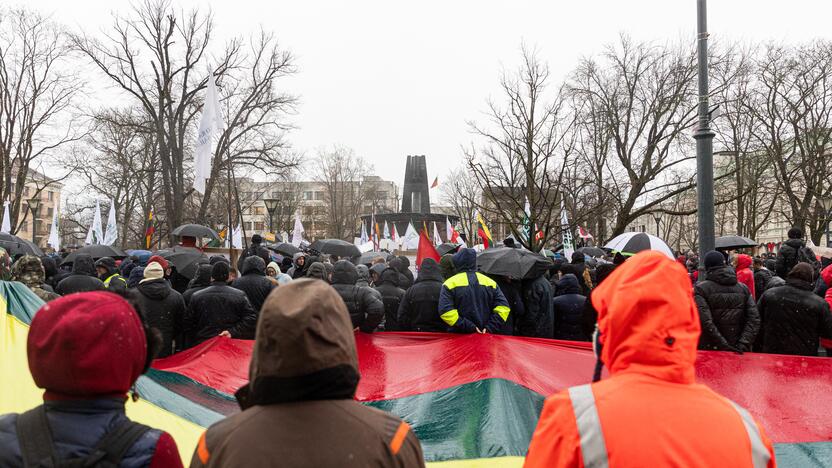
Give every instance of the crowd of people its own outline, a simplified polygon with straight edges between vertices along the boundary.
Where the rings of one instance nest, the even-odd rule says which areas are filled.
[[[354,332],[399,331],[499,334],[595,342],[598,381],[604,364],[612,378],[567,392],[547,401],[526,462],[533,466],[574,465],[560,461],[581,457],[583,432],[563,419],[580,418],[575,405],[591,404],[591,393],[610,393],[610,400],[594,410],[613,414],[621,428],[638,419],[613,412],[614,392],[626,391],[655,405],[650,384],[638,391],[627,375],[644,374],[669,384],[661,391],[674,392],[678,384],[693,384],[695,349],[818,356],[824,338],[832,338],[832,266],[825,267],[804,244],[801,231],[793,228],[785,248],[774,259],[754,258],[740,253],[708,252],[701,258],[707,276],[699,279],[699,258],[681,256],[675,263],[656,253],[590,259],[578,251],[571,259],[558,258],[541,274],[521,279],[486,274],[478,270],[476,251],[463,248],[436,261],[425,258],[414,276],[407,256],[380,255],[368,266],[311,251],[276,260],[257,240],[241,254],[239,274],[223,256],[212,256],[185,285],[171,279],[176,270],[160,255],[130,257],[121,261],[76,254],[69,272],[58,267],[59,258],[22,256],[13,263],[4,251],[0,257],[2,279],[20,281],[48,304],[35,316],[29,339],[29,361],[36,384],[46,390],[44,406],[27,413],[0,417],[0,466],[21,466],[32,457],[107,457],[120,461],[113,466],[180,466],[175,443],[168,434],[130,422],[124,415],[124,397],[153,358],[167,356],[219,336],[255,340],[249,384],[236,395],[244,411],[211,427],[200,440],[191,466],[260,466],[277,456],[293,465],[334,466],[351,446],[358,465],[422,466],[420,443],[408,425],[396,417],[352,402],[358,379]],[[742,408],[718,407],[719,396],[709,390],[703,392],[687,410],[732,429],[710,441],[727,454],[749,444],[725,444],[725,437],[754,437],[767,452],[754,454],[754,466],[765,466],[772,458],[770,442]],[[603,430],[608,448],[632,446],[631,433]],[[135,362],[117,375],[109,375],[113,355],[133,357]],[[48,426],[50,437],[29,445],[19,436]],[[326,434],[339,450],[314,450]],[[79,344],[61,356],[62,339]],[[272,443],[262,443],[266,426]],[[80,424],[85,435],[72,434]],[[53,375],[51,366],[66,368]],[[667,336],[654,343],[659,331]],[[637,430],[649,434],[649,425]]]

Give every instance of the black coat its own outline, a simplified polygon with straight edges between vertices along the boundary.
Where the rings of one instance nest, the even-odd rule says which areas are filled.
[[[789,278],[784,286],[776,287],[769,290],[760,298],[758,305],[762,322],[762,327],[755,348],[761,352],[779,354],[811,356],[817,356],[821,337],[832,338],[832,314],[826,301],[816,296],[812,290],[812,284],[795,278]]]
[[[233,287],[244,292],[252,306],[259,313],[263,304],[271,291],[277,286],[265,276],[265,271],[266,265],[260,257],[255,256],[251,256],[245,259],[242,269],[242,276],[235,280],[232,284]]]
[[[257,313],[253,308],[243,292],[229,286],[225,282],[211,282],[210,287],[196,293],[192,296],[186,312],[184,323],[186,344],[190,347],[217,336],[222,332],[228,330],[233,338],[242,339],[253,339],[257,318]]]
[[[392,269],[388,268],[381,275],[380,284],[374,287],[379,294],[384,305],[384,331],[399,331],[401,329],[398,323],[398,312],[401,301],[406,291],[398,287],[399,273]]]
[[[45,278],[44,284],[49,285],[54,290],[62,279],[64,279],[71,274],[65,270],[59,269],[54,259],[48,256],[41,258],[41,262],[44,268]]]
[[[535,279],[524,281],[522,287],[522,298],[525,306],[523,314],[514,316],[514,334],[520,336],[547,338],[553,337],[553,290],[547,279],[541,276]]]
[[[582,289],[577,278],[572,274],[562,276],[556,287],[561,294],[553,299],[554,330],[552,337],[556,339],[578,341],[590,341],[592,336],[586,336],[584,322],[585,307],[587,298],[581,293]]]
[[[392,257],[388,263],[389,268],[392,269],[398,273],[397,285],[401,288],[406,290],[413,285],[413,278],[412,274],[407,267],[404,262],[400,257]]]
[[[238,259],[238,265],[245,265],[245,260],[252,256],[255,256],[261,258],[266,266],[270,261],[271,263],[271,258],[268,250],[260,244],[256,244],[252,243],[248,248],[243,251]]]
[[[354,327],[358,327],[361,331],[369,333],[375,330],[384,317],[384,305],[377,291],[370,288],[356,285],[358,275],[355,266],[347,260],[341,260],[335,263],[332,281],[332,286],[341,297],[347,307]]]
[[[185,304],[181,294],[176,291],[163,279],[141,282],[136,288],[138,292],[138,300],[146,316],[149,326],[157,329],[162,333],[163,345],[158,357],[166,357],[176,351],[183,349],[183,322],[185,311]]]
[[[770,281],[775,274],[771,271],[762,267],[761,269],[754,271],[755,292],[759,298],[766,290]]]
[[[211,282],[211,274],[212,266],[209,264],[203,264],[198,267],[196,275],[190,282],[187,290],[182,294],[186,307],[190,302],[191,297],[197,292],[209,287]]]
[[[497,276],[494,279],[507,302],[510,309],[510,313],[504,328],[500,333],[503,334],[514,335],[516,327],[516,321],[518,317],[525,316],[526,312],[521,289],[521,283],[518,281],[510,280],[505,277]]]
[[[738,283],[735,271],[729,265],[708,270],[706,281],[695,284],[694,297],[699,312],[701,325],[700,349],[717,350],[735,350],[750,351],[760,327],[760,317],[751,293],[744,284]]]
[[[796,266],[799,261],[798,257],[799,251],[806,247],[805,242],[801,239],[788,239],[783,243],[778,251],[776,259],[776,268],[775,273],[780,277],[785,279],[788,273]]]
[[[96,271],[92,257],[86,254],[80,254],[75,257],[73,265],[72,273],[58,283],[55,292],[63,296],[74,293],[101,290],[105,289],[104,283],[96,276]]]
[[[398,320],[401,331],[431,332],[448,332],[448,326],[440,317],[438,313],[439,298],[444,280],[437,262],[427,260],[423,262],[413,286],[407,290],[400,303],[398,314]]]

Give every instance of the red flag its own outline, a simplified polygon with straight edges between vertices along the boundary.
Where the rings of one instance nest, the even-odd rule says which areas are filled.
[[[419,243],[417,253],[416,266],[420,267],[424,259],[429,258],[434,259],[438,263],[440,260],[440,256],[427,234],[426,228],[420,231]]]
[[[438,176],[437,176],[434,181],[432,185],[431,184],[431,188],[435,188],[439,185]]]

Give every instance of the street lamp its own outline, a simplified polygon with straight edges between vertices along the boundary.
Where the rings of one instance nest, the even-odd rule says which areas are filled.
[[[267,198],[263,200],[267,211],[269,215],[269,228],[272,233],[274,233],[273,219],[275,212],[278,208],[279,200],[272,198]]]
[[[656,237],[657,237],[661,238],[660,231],[660,222],[662,218],[661,214],[659,213],[652,213],[652,216],[655,222],[656,226]]]
[[[28,200],[28,206],[32,213],[32,239],[33,243],[37,244],[36,232],[37,226],[36,220],[40,203],[40,197],[34,197]]]
[[[830,240],[830,210],[832,210],[832,196],[819,197],[820,203],[824,211],[825,234],[827,247],[832,247],[832,240]]]

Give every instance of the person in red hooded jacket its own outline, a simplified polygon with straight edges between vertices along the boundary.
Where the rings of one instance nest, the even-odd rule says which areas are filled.
[[[659,252],[642,252],[618,267],[591,295],[592,304],[599,314],[595,350],[611,377],[594,383],[571,388],[547,398],[524,463],[526,467],[654,467],[674,466],[697,467],[776,467],[773,446],[762,428],[745,409],[696,381],[694,367],[700,330],[700,323],[685,269]]]
[[[57,299],[43,306],[32,321],[27,340],[28,364],[35,384],[44,390],[44,404],[22,414],[0,415],[0,467],[64,466],[61,462],[72,462],[82,466],[117,466],[121,468],[183,467],[176,444],[168,433],[131,422],[124,413],[127,394],[140,375],[146,371],[161,345],[161,338],[143,322],[139,314],[125,299],[113,293],[100,291],[74,294]]]
[[[737,280],[738,282],[747,286],[753,298],[756,300],[757,296],[755,288],[754,272],[750,269],[754,259],[748,255],[740,254],[735,256],[733,261],[736,272]]]

